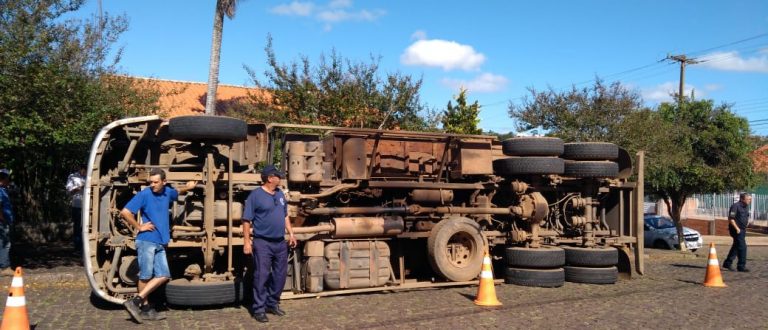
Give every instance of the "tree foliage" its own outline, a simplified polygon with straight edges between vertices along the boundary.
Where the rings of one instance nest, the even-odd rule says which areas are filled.
[[[1,2],[0,25],[0,153],[0,166],[11,168],[13,172],[12,179],[20,189],[16,207],[19,222],[31,225],[50,221],[68,223],[61,210],[66,208],[67,198],[63,188],[67,175],[77,163],[84,163],[94,133],[108,122],[126,116],[143,114],[155,111],[157,95],[150,87],[136,87],[127,78],[115,75],[113,65],[106,64],[109,46],[127,26],[125,18],[107,16],[100,20],[76,21],[62,19],[64,14],[78,9],[84,1],[45,0],[7,0]]]
[[[482,134],[482,129],[478,128],[480,107],[477,101],[476,101],[470,105],[467,104],[466,96],[467,90],[462,88],[459,93],[455,98],[456,106],[452,105],[452,100],[448,102],[447,107],[443,114],[442,118],[443,130],[448,133],[467,134]]]
[[[300,61],[282,65],[278,60],[273,49],[270,36],[266,48],[268,70],[265,71],[266,81],[260,81],[253,68],[245,67],[256,86],[266,89],[271,93],[254,95],[252,104],[231,114],[265,120],[301,124],[327,125],[348,127],[420,130],[434,128],[436,123],[432,120],[423,118],[427,108],[420,103],[419,92],[422,81],[399,73],[391,73],[381,78],[379,72],[379,59],[374,57],[368,62],[355,62],[344,58],[334,50],[329,56],[321,55],[317,65],[313,66],[306,56],[302,56]]]
[[[607,85],[600,78],[596,78],[594,85],[578,89],[574,86],[568,92],[558,92],[551,88],[541,92],[529,87],[530,97],[525,96],[522,105],[509,104],[509,113],[512,118],[517,120],[518,130],[528,130],[536,128],[543,128],[550,135],[559,137],[567,141],[614,141],[620,138],[618,128],[627,117],[637,110],[642,108],[642,101],[639,95],[635,92],[626,88],[617,82]]]
[[[646,185],[651,188],[650,192],[655,193],[662,197],[669,208],[672,217],[678,225],[678,233],[682,242],[682,228],[680,224],[680,215],[686,199],[694,193],[708,193],[725,192],[749,188],[756,183],[757,177],[753,170],[749,153],[754,149],[749,137],[750,132],[747,120],[734,114],[728,105],[715,106],[712,100],[703,100],[697,101],[685,100],[681,105],[674,103],[664,103],[657,109],[660,116],[672,129],[671,141],[674,146],[669,152],[669,156],[675,159],[660,166],[649,166]]]

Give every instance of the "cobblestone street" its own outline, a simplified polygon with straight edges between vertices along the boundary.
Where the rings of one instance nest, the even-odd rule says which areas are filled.
[[[498,308],[480,308],[472,304],[477,287],[429,289],[391,293],[364,294],[283,301],[282,307],[289,314],[281,318],[270,315],[268,326],[278,328],[593,328],[605,329],[674,328],[725,329],[768,329],[768,287],[768,247],[750,247],[748,266],[750,273],[722,272],[728,288],[703,288],[708,249],[701,249],[695,254],[681,254],[673,251],[647,250],[646,275],[606,286],[566,283],[564,287],[551,289],[501,285],[496,286],[497,295],[504,305]],[[75,264],[63,262],[27,268],[25,277],[27,305],[31,322],[38,329],[113,329],[138,328],[121,306],[114,305],[92,298],[82,268]],[[149,323],[152,329],[244,329],[262,325],[249,318],[247,308],[229,306],[213,309],[169,309],[166,320]],[[728,252],[728,245],[717,245],[720,263]],[[3,278],[3,290],[7,290],[11,278]]]

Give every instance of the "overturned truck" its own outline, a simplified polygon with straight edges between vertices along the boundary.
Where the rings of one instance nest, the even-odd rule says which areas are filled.
[[[611,143],[563,143],[561,139],[545,137],[518,137],[503,141],[491,136],[395,131],[281,124],[251,124],[229,117],[187,116],[166,120],[153,116],[117,120],[102,129],[94,141],[89,161],[83,215],[84,254],[87,277],[95,295],[117,304],[136,293],[138,274],[133,228],[120,219],[119,210],[146,185],[151,168],[164,168],[171,186],[197,180],[197,187],[179,198],[171,207],[171,241],[166,249],[173,278],[164,289],[168,303],[179,305],[208,305],[232,303],[242,299],[249,286],[247,261],[242,252],[243,238],[241,219],[245,197],[262,182],[259,170],[265,163],[276,163],[287,175],[282,188],[287,197],[289,214],[299,245],[291,251],[283,299],[335,294],[477,283],[485,250],[493,257],[497,277],[511,284],[548,287],[560,286],[566,281],[589,283],[615,283],[620,272],[628,275],[642,271],[642,219],[637,216],[642,186],[630,181],[633,160],[627,152]]]

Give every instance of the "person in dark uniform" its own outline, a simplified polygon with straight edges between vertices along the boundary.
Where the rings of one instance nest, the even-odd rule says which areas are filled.
[[[734,259],[738,257],[737,270],[740,272],[750,272],[746,267],[747,247],[745,238],[749,215],[749,206],[752,200],[751,194],[741,193],[739,200],[730,207],[728,218],[729,224],[729,232],[733,240],[733,244],[729,252],[727,257],[723,263],[723,267],[732,271],[734,270],[732,264]]]
[[[245,202],[242,223],[244,238],[243,252],[247,255],[253,255],[253,294],[252,317],[260,322],[269,322],[266,313],[282,316],[286,314],[279,306],[280,297],[285,283],[288,261],[288,245],[295,247],[297,243],[287,213],[287,206],[285,195],[278,187],[284,174],[276,169],[274,165],[267,165],[261,172],[263,185],[250,193]],[[290,239],[286,245],[285,236],[287,230]]]

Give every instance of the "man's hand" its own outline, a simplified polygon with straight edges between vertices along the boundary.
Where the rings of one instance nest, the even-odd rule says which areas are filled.
[[[197,183],[197,181],[192,180],[194,181],[189,181],[187,182],[185,188],[186,186],[187,190],[191,190],[194,189]]]
[[[149,231],[153,231],[155,228],[155,226],[150,222],[149,222],[142,224],[139,228],[139,232]]]
[[[251,255],[252,253],[252,244],[249,239],[244,242],[243,251],[243,253],[246,255]]]
[[[737,234],[740,234],[741,231],[739,227],[735,227],[735,230]]]
[[[292,234],[290,234],[289,237],[289,245],[291,248],[295,248],[297,245],[297,240],[296,240],[294,235]]]

